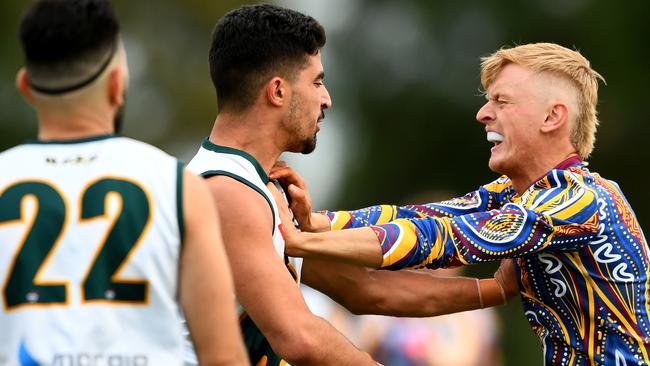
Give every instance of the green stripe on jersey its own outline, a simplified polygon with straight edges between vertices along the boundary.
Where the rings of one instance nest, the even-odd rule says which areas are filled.
[[[183,200],[183,185],[184,163],[178,159],[177,164],[177,184],[176,188],[177,208],[177,216],[180,240],[182,245],[184,237],[185,229],[184,221]]]
[[[219,153],[223,153],[227,154],[238,155],[246,159],[253,165],[264,184],[268,183],[270,180],[267,174],[264,170],[259,162],[252,156],[248,153],[244,151],[229,147],[218,145],[212,142],[206,137],[202,143],[202,147],[208,150],[213,151]]]
[[[81,138],[77,139],[53,140],[41,140],[35,139],[27,140],[24,144],[73,144],[91,142],[107,139],[111,138],[122,137],[122,136],[115,134],[106,134],[104,135],[99,135],[88,137]]]

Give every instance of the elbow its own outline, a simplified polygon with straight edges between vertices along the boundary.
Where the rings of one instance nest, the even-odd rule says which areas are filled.
[[[290,364],[298,365],[303,364],[310,364],[319,361],[318,349],[319,349],[318,333],[314,327],[308,326],[301,326],[300,329],[292,328],[290,334],[289,332],[269,340],[274,351],[284,360]]]

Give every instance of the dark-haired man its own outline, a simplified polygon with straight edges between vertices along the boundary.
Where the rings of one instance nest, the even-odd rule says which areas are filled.
[[[102,0],[40,0],[32,5],[21,20],[20,35],[27,65],[17,73],[17,86],[39,115],[38,139],[0,153],[0,343],[0,365],[57,365],[80,364],[107,365],[182,365],[184,340],[179,313],[182,305],[201,363],[209,364],[248,365],[236,320],[229,266],[222,247],[216,214],[204,181],[184,170],[178,160],[147,144],[115,135],[128,77],[125,51],[118,35],[118,23],[108,3]]]
[[[271,5],[243,6],[227,14],[218,22],[213,33],[209,59],[211,76],[216,89],[219,112],[212,131],[187,167],[207,179],[219,212],[227,253],[231,262],[237,297],[240,304],[241,326],[252,364],[281,365],[285,361],[295,365],[373,365],[371,358],[358,350],[324,320],[313,315],[306,306],[297,284],[301,279],[309,285],[324,291],[354,312],[427,316],[470,309],[504,302],[500,285],[493,279],[485,281],[483,304],[479,295],[479,280],[462,278],[438,278],[422,272],[383,273],[337,263],[302,260],[285,256],[277,205],[268,187],[268,174],[278,157],[285,151],[307,153],[314,150],[324,111],[331,106],[330,96],[323,82],[324,72],[321,60],[321,49],[325,43],[325,31],[315,19],[298,12]],[[415,296],[402,282],[409,281],[431,289]],[[458,301],[442,301],[457,295]]]

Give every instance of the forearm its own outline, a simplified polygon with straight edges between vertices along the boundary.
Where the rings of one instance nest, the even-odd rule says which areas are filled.
[[[321,233],[298,233],[294,236],[284,238],[287,240],[286,253],[291,256],[308,258],[340,260],[349,263],[374,268],[378,268],[382,262],[382,253],[377,236],[371,228],[360,228],[348,230],[323,232]]]
[[[471,278],[438,276],[434,270],[415,270],[393,271],[375,270],[333,261],[306,259],[303,265],[303,283],[326,294],[355,314],[375,314],[395,316],[422,317],[434,316],[492,306],[505,303],[507,297],[514,296],[518,291],[514,269],[510,263],[510,267],[502,266],[495,276],[500,276],[502,282],[497,282],[494,278],[482,280]],[[479,297],[479,284],[481,292]]]
[[[391,298],[386,299],[381,314],[399,316],[422,317],[428,317],[484,308],[505,304],[507,300],[503,291],[495,279],[482,279],[458,277],[439,277],[431,274],[429,289],[417,294],[420,299],[407,299],[402,304],[398,304]]]
[[[310,326],[308,331],[313,337],[313,343],[306,345],[299,359],[287,360],[293,365],[339,365],[350,366],[363,365],[376,366],[376,362],[366,353],[359,350],[331,325],[323,319],[315,317]]]
[[[365,300],[358,300],[354,307],[354,312],[358,314],[369,313],[394,316],[419,317],[429,317],[483,308],[504,304],[507,300],[505,293],[495,279],[482,279],[459,277],[450,277],[438,276],[428,270],[420,271],[401,271],[397,272],[381,271],[374,271],[370,274],[375,285],[360,289],[361,293],[357,297]]]

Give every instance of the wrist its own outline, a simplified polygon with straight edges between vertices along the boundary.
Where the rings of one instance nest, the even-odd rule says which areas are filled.
[[[307,231],[314,232],[320,232],[331,231],[331,223],[327,215],[322,211],[318,211],[320,212],[315,212],[310,214],[309,221],[309,226]]]
[[[488,279],[479,279],[477,285],[479,293],[479,301],[482,308],[495,306],[500,305],[507,303],[507,299],[505,291],[499,282],[493,278]]]

